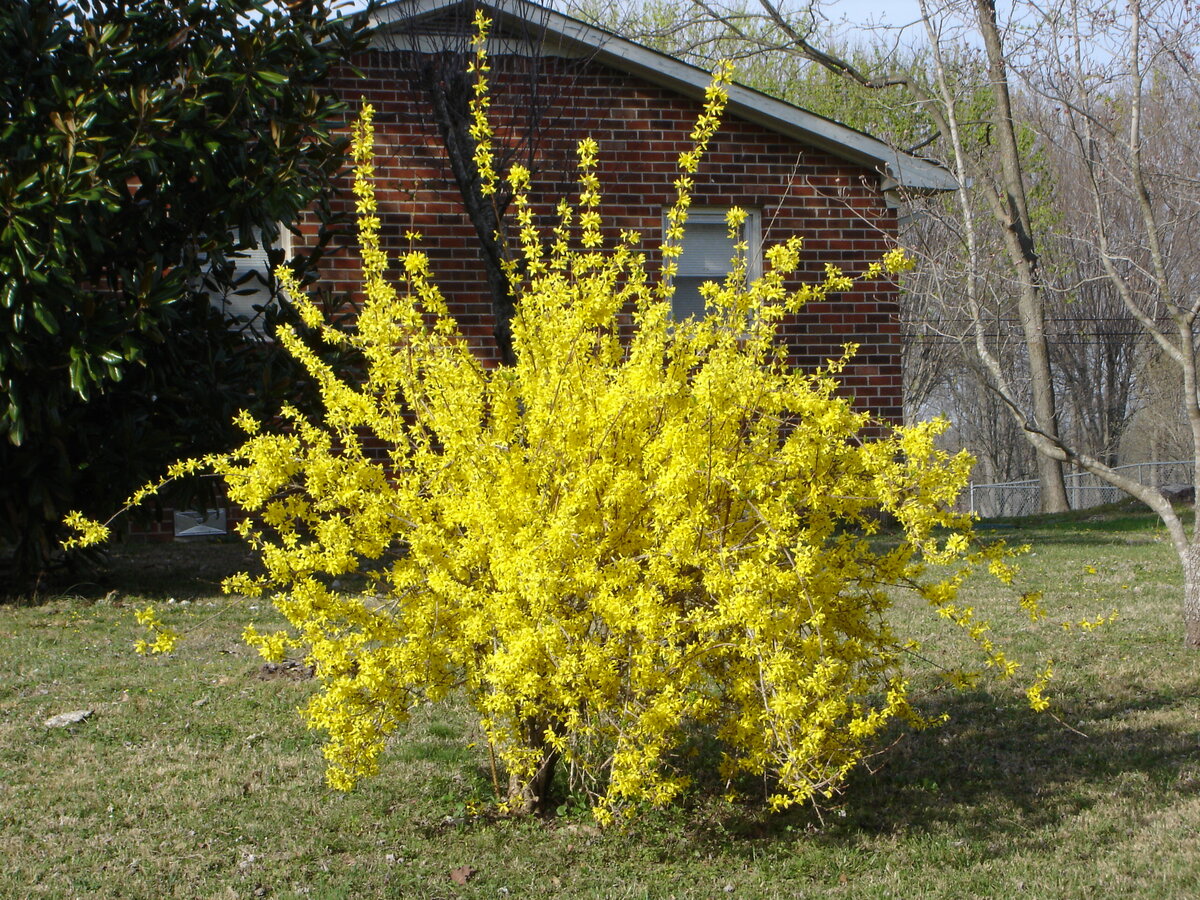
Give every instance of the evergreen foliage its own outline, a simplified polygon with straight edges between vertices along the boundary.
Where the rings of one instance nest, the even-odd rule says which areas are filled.
[[[303,0],[283,6],[254,0],[13,0],[0,6],[0,469],[0,543],[9,545],[19,576],[37,576],[53,558],[56,529],[66,509],[81,504],[98,511],[111,508],[153,472],[182,455],[229,447],[232,412],[288,389],[286,367],[211,309],[210,298],[241,290],[229,261],[235,251],[260,244],[278,249],[281,229],[319,201],[343,163],[345,142],[334,134],[343,106],[323,88],[327,73],[361,40],[362,22],[339,18],[326,2]]]

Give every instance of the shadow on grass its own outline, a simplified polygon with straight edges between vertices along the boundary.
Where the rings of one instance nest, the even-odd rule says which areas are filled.
[[[726,853],[753,858],[766,844],[795,840],[797,831],[812,832],[805,838],[830,846],[851,846],[879,835],[928,833],[969,839],[1014,852],[1042,840],[1066,819],[1090,810],[1099,800],[1125,794],[1142,802],[1157,792],[1168,798],[1183,792],[1200,793],[1196,733],[1181,727],[1137,727],[1122,722],[1136,714],[1178,708],[1182,693],[1165,691],[1085,706],[1066,702],[1057,709],[1062,721],[1034,712],[1017,699],[998,699],[982,693],[946,695],[922,706],[927,715],[949,714],[947,725],[902,735],[888,753],[876,760],[874,773],[861,769],[852,776],[843,797],[845,816],[826,815],[824,824],[809,809],[770,817],[746,806],[727,815],[711,817],[693,837]],[[1091,736],[1073,733],[1063,722],[1068,722]],[[1194,696],[1200,685],[1192,685],[1187,695]]]
[[[23,599],[28,604],[65,596],[87,600],[100,600],[116,590],[122,596],[151,599],[173,598],[193,600],[221,595],[221,582],[229,576],[246,571],[261,572],[255,553],[243,541],[231,539],[188,542],[141,543],[116,544],[107,552],[101,565],[72,576],[63,573],[55,584],[47,586],[37,597]]]
[[[1083,548],[1107,548],[1133,546],[1161,546],[1170,549],[1165,531],[1160,532],[1161,537],[1141,532],[1135,533],[1128,537],[1101,534],[1093,535],[1075,532],[1066,532],[1062,534],[1055,534],[1044,531],[1026,533],[1018,532],[1003,535],[1009,545],[1014,546],[1029,544],[1034,551],[1051,546],[1066,546]]]
[[[1135,500],[1127,499],[1116,503],[1063,513],[1043,514],[1021,517],[999,517],[980,520],[977,528],[983,533],[1001,536],[1009,534],[1032,534],[1044,539],[1061,535],[1070,540],[1086,536],[1102,540],[1105,534],[1117,539],[1122,535],[1132,532],[1147,532],[1165,534],[1165,529],[1156,513]],[[1194,512],[1189,504],[1175,504],[1175,511],[1186,526],[1192,523]]]

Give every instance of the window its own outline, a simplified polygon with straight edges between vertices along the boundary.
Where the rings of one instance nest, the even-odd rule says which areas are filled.
[[[721,284],[731,270],[735,251],[735,240],[730,237],[726,219],[727,209],[706,208],[690,210],[686,225],[681,255],[676,259],[678,268],[674,280],[675,290],[672,302],[672,316],[679,321],[705,315],[705,305],[699,289],[703,283],[713,281]],[[753,279],[761,273],[760,250],[760,214],[756,211],[747,211],[740,238],[747,243],[748,278]]]
[[[250,323],[251,330],[262,335],[261,310],[274,300],[278,287],[272,273],[273,267],[259,229],[255,227],[253,235],[254,246],[231,253],[228,259],[232,266],[227,290],[216,290],[220,281],[205,279],[213,302],[226,316],[232,317],[239,323]],[[270,255],[278,260],[280,252],[285,260],[291,255],[291,233],[282,225]]]

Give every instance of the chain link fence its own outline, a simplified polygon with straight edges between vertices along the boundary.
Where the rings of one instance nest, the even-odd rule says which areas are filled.
[[[1018,517],[1037,514],[1041,511],[1040,486],[1038,480],[1024,480],[1003,483],[983,484],[971,484],[965,498],[971,511],[985,518],[998,517]],[[1193,462],[1189,461],[1135,463],[1116,467],[1117,471],[1140,482],[1170,493],[1184,491],[1192,487]],[[1072,509],[1085,509],[1118,501],[1126,495],[1090,472],[1069,474],[1065,477],[1068,499]]]

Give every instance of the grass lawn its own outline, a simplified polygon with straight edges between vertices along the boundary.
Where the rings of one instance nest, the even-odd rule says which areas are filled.
[[[225,601],[215,587],[221,575],[246,565],[246,551],[236,543],[121,549],[110,580],[40,604],[0,608],[0,898],[53,897],[414,897],[627,897],[1180,898],[1200,896],[1200,654],[1183,648],[1177,565],[1163,533],[1148,516],[1118,510],[997,524],[997,532],[1034,547],[1022,564],[1021,589],[1043,588],[1052,620],[1090,618],[1118,608],[1117,623],[1093,632],[1031,625],[1016,613],[1013,595],[981,580],[969,593],[1017,659],[1057,661],[1051,715],[1030,712],[1019,689],[999,682],[968,694],[942,688],[933,664],[952,665],[969,654],[933,616],[907,602],[898,614],[912,633],[929,636],[927,660],[914,661],[913,685],[926,712],[949,712],[951,723],[922,733],[896,732],[896,743],[852,780],[839,808],[820,819],[809,810],[773,817],[752,806],[694,797],[685,808],[645,813],[626,831],[600,832],[570,804],[554,819],[515,821],[471,814],[491,799],[490,779],[468,714],[451,706],[426,709],[389,751],[383,774],[347,796],[325,788],[319,735],[307,731],[295,710],[315,686],[297,669],[267,670],[238,637],[245,623],[272,624],[273,611]],[[187,639],[172,657],[142,660],[130,650],[139,633],[132,611],[150,599]],[[64,729],[44,726],[52,714],[91,709],[88,720]]]

